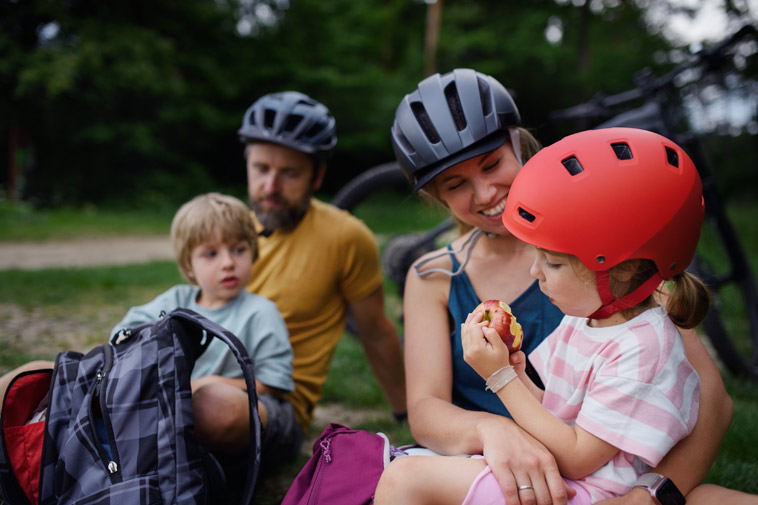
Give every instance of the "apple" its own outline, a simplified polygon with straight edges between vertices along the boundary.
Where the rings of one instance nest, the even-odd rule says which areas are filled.
[[[486,300],[476,307],[475,311],[482,309],[483,315],[481,320],[489,322],[488,326],[496,331],[508,348],[510,354],[520,349],[523,341],[523,333],[521,325],[517,322],[508,304],[502,301],[496,300]]]

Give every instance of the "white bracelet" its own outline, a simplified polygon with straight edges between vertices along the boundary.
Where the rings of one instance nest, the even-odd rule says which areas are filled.
[[[486,388],[484,389],[496,393],[505,386],[517,377],[514,367],[509,365],[499,369],[490,375],[486,382]]]

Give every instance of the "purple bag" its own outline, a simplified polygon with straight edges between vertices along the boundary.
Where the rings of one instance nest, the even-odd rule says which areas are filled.
[[[387,437],[381,433],[374,434],[361,430],[355,430],[336,423],[330,423],[313,445],[313,455],[298,474],[280,505],[364,505],[372,502],[377,483],[385,467],[390,461],[391,454],[398,449],[392,448]]]

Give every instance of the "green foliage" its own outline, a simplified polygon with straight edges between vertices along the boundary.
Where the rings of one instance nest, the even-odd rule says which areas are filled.
[[[26,201],[45,206],[117,203],[134,207],[176,206],[194,194],[220,187],[244,187],[244,170],[236,132],[244,110],[261,94],[286,89],[302,90],[327,104],[336,116],[339,141],[323,190],[331,194],[359,172],[393,158],[388,133],[398,101],[423,78],[427,5],[417,0],[301,0],[286,2],[271,0],[114,0],[107,2],[43,0],[0,2],[0,137],[14,142],[0,142],[0,156],[18,161],[19,175],[0,174],[0,187],[14,183]],[[445,0],[435,66],[442,72],[465,65],[493,75],[514,91],[524,120],[545,144],[557,139],[547,120],[549,111],[589,99],[597,92],[613,93],[633,86],[633,72],[647,65],[661,71],[671,46],[646,19],[645,2],[576,2],[549,0]],[[545,36],[547,27],[561,25],[562,39],[550,43]],[[748,149],[753,135],[739,149]],[[246,23],[250,31],[237,32]]]

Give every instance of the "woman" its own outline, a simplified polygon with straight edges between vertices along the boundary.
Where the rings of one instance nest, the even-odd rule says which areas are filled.
[[[529,132],[520,127],[520,114],[508,91],[492,77],[464,68],[442,75],[437,74],[422,81],[416,90],[405,97],[398,108],[392,130],[392,141],[398,161],[415,188],[447,207],[467,231],[447,248],[426,255],[413,266],[407,278],[405,292],[405,350],[409,422],[415,441],[442,454],[482,454],[499,482],[508,503],[566,503],[568,492],[550,452],[503,415],[505,410],[495,396],[485,394],[483,380],[463,361],[460,340],[461,325],[481,300],[498,299],[508,302],[524,328],[524,350],[526,355],[556,327],[562,315],[541,292],[529,272],[536,249],[511,236],[504,227],[501,216],[511,184],[522,163],[538,146]],[[732,406],[716,367],[693,331],[682,331],[688,358],[702,380],[699,420],[691,436],[681,441],[654,471],[672,480],[685,496],[692,491],[710,469],[731,420]],[[608,500],[602,503],[654,503],[648,490],[639,487],[622,498]],[[522,482],[531,482],[531,488],[519,489]],[[712,493],[693,493],[692,499]]]

